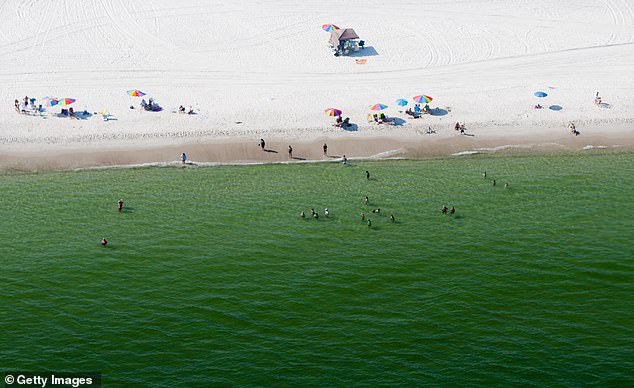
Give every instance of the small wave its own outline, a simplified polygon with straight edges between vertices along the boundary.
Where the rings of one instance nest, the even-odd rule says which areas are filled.
[[[471,155],[480,154],[481,152],[471,150],[473,151],[463,151],[451,154],[453,156],[458,156]]]
[[[509,149],[519,148],[520,149],[528,149],[533,147],[533,145],[516,145],[510,144],[508,145],[503,145],[495,147],[489,148],[478,148],[477,151],[495,152],[498,151]]]
[[[582,150],[602,149],[606,149],[610,147],[606,146],[600,146],[588,145],[584,147],[583,146]]]

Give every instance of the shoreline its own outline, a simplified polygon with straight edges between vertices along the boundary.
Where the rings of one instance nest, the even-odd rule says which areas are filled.
[[[190,166],[241,165],[323,162],[338,162],[344,154],[349,160],[379,160],[395,158],[417,160],[444,157],[459,157],[480,154],[533,154],[588,151],[593,149],[626,151],[634,149],[634,137],[621,130],[608,131],[575,137],[563,131],[526,135],[514,133],[502,137],[497,128],[494,133],[483,132],[474,136],[444,133],[429,135],[396,133],[392,136],[367,134],[349,134],[334,136],[317,135],[311,138],[287,140],[275,138],[266,141],[267,152],[263,152],[258,145],[258,139],[239,137],[200,139],[181,139],[177,142],[116,144],[103,145],[91,144],[84,146],[51,146],[21,147],[17,149],[0,151],[0,172],[24,172],[67,171],[79,169],[182,166],[179,157],[182,152],[186,152]],[[288,144],[293,146],[293,159],[289,159],[287,151]],[[322,147],[324,143],[328,143],[328,156],[323,155]]]

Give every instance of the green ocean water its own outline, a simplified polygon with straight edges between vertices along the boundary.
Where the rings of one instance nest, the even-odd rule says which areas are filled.
[[[634,154],[593,152],[563,155],[521,156],[479,156],[421,161],[393,161],[287,165],[125,169],[31,174],[0,175],[0,371],[101,371],[105,386],[200,386],[223,385],[276,386],[631,386],[634,382],[634,167]],[[320,220],[298,218],[299,211],[314,208],[321,214]],[[441,206],[456,206],[456,215],[442,215]],[[374,221],[371,230],[359,218],[363,211]],[[116,199],[124,198],[125,211],[117,213]],[[104,249],[98,242],[104,235],[110,242]],[[368,213],[372,208],[382,208],[381,215]],[[368,194],[370,206],[361,201]]]

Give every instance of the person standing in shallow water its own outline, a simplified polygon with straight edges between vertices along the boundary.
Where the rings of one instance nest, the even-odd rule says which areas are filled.
[[[187,157],[185,153],[183,152],[181,155],[181,159],[182,163],[186,163]]]
[[[365,196],[363,201],[365,205],[368,205],[369,204],[369,200],[368,196]]]
[[[119,199],[117,202],[117,208],[119,213],[121,213],[123,208],[123,203],[122,199]]]
[[[105,237],[103,239],[102,237],[100,244],[101,242],[101,245],[105,247],[107,244],[108,243]]]
[[[365,171],[366,177],[367,178],[365,179],[370,180],[370,174],[368,170]]]

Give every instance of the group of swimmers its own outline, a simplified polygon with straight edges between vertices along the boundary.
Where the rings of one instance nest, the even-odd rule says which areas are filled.
[[[486,179],[487,177],[487,173],[485,170],[482,174],[483,178]],[[497,183],[495,179],[491,179],[493,180],[491,182],[493,186],[496,186]],[[506,183],[504,185],[505,188],[508,188],[510,184]]]
[[[319,219],[319,214],[316,212],[314,208],[311,208],[310,211],[310,216],[317,220]],[[330,213],[327,207],[324,210],[324,216],[328,217]],[[302,210],[300,213],[300,217],[302,218],[306,218],[306,215],[304,211]]]

